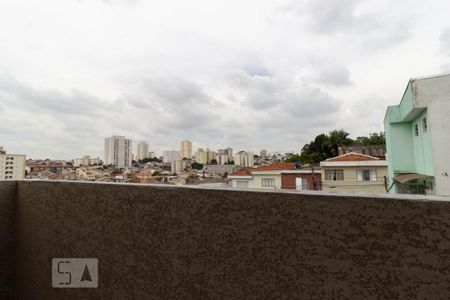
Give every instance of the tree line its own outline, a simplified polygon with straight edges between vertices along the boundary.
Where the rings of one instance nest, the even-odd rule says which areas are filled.
[[[349,138],[350,134],[341,128],[340,130],[333,130],[326,134],[322,133],[317,136],[309,143],[304,145],[299,154],[291,156],[287,161],[292,162],[300,161],[303,164],[310,164],[315,165],[326,159],[334,157],[339,155],[339,147],[355,145],[369,146],[372,145],[385,145],[385,132],[377,132],[371,133],[367,136],[360,136],[355,139]]]

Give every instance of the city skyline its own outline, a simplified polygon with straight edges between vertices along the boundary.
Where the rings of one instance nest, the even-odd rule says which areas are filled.
[[[26,153],[31,158],[69,159],[83,155],[102,156],[102,138],[113,135],[123,135],[135,141],[148,140],[151,150],[161,154],[163,150],[178,149],[180,139],[190,139],[195,150],[199,147],[220,148],[229,146],[237,150],[297,151],[319,133],[342,128],[355,137],[381,131],[386,107],[399,101],[403,95],[405,78],[449,72],[450,68],[450,21],[447,15],[450,4],[445,1],[383,1],[375,3],[368,1],[268,1],[205,1],[196,5],[182,1],[152,3],[137,0],[59,1],[44,1],[4,0],[0,5],[0,38],[2,42],[0,49],[0,142],[13,153]]]

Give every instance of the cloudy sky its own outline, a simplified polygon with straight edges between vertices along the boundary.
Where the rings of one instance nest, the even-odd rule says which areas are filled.
[[[190,139],[197,145],[215,149],[230,146],[237,150],[297,151],[318,134],[337,128],[344,128],[354,137],[383,129],[383,118],[387,105],[398,104],[409,78],[450,71],[450,5],[449,1],[289,0],[223,0],[167,0],[163,1],[127,0],[1,0],[0,5],[0,143],[11,153],[25,153],[30,158],[49,158],[68,159],[87,154],[103,156],[103,138],[110,135],[125,135],[135,141],[146,140],[158,155],[164,150],[178,149],[181,139]]]

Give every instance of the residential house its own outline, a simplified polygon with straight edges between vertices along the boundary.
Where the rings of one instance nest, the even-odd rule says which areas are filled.
[[[298,168],[295,163],[274,163],[270,165],[256,168],[244,168],[235,173],[231,174],[228,178],[232,181],[232,187],[245,188],[279,189],[313,190],[320,190],[321,180],[321,172],[316,168],[308,168],[304,169]]]
[[[322,189],[326,191],[363,192],[372,193],[386,193],[387,161],[376,157],[353,152],[325,160],[320,163],[322,176]]]

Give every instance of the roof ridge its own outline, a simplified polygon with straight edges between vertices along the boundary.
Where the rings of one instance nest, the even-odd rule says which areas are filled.
[[[333,161],[334,159],[347,156],[352,155],[362,156],[370,158],[376,160],[380,160],[380,158],[373,156],[360,153],[354,152],[348,152],[350,153],[345,153],[345,154],[330,158],[329,158],[324,161]]]

